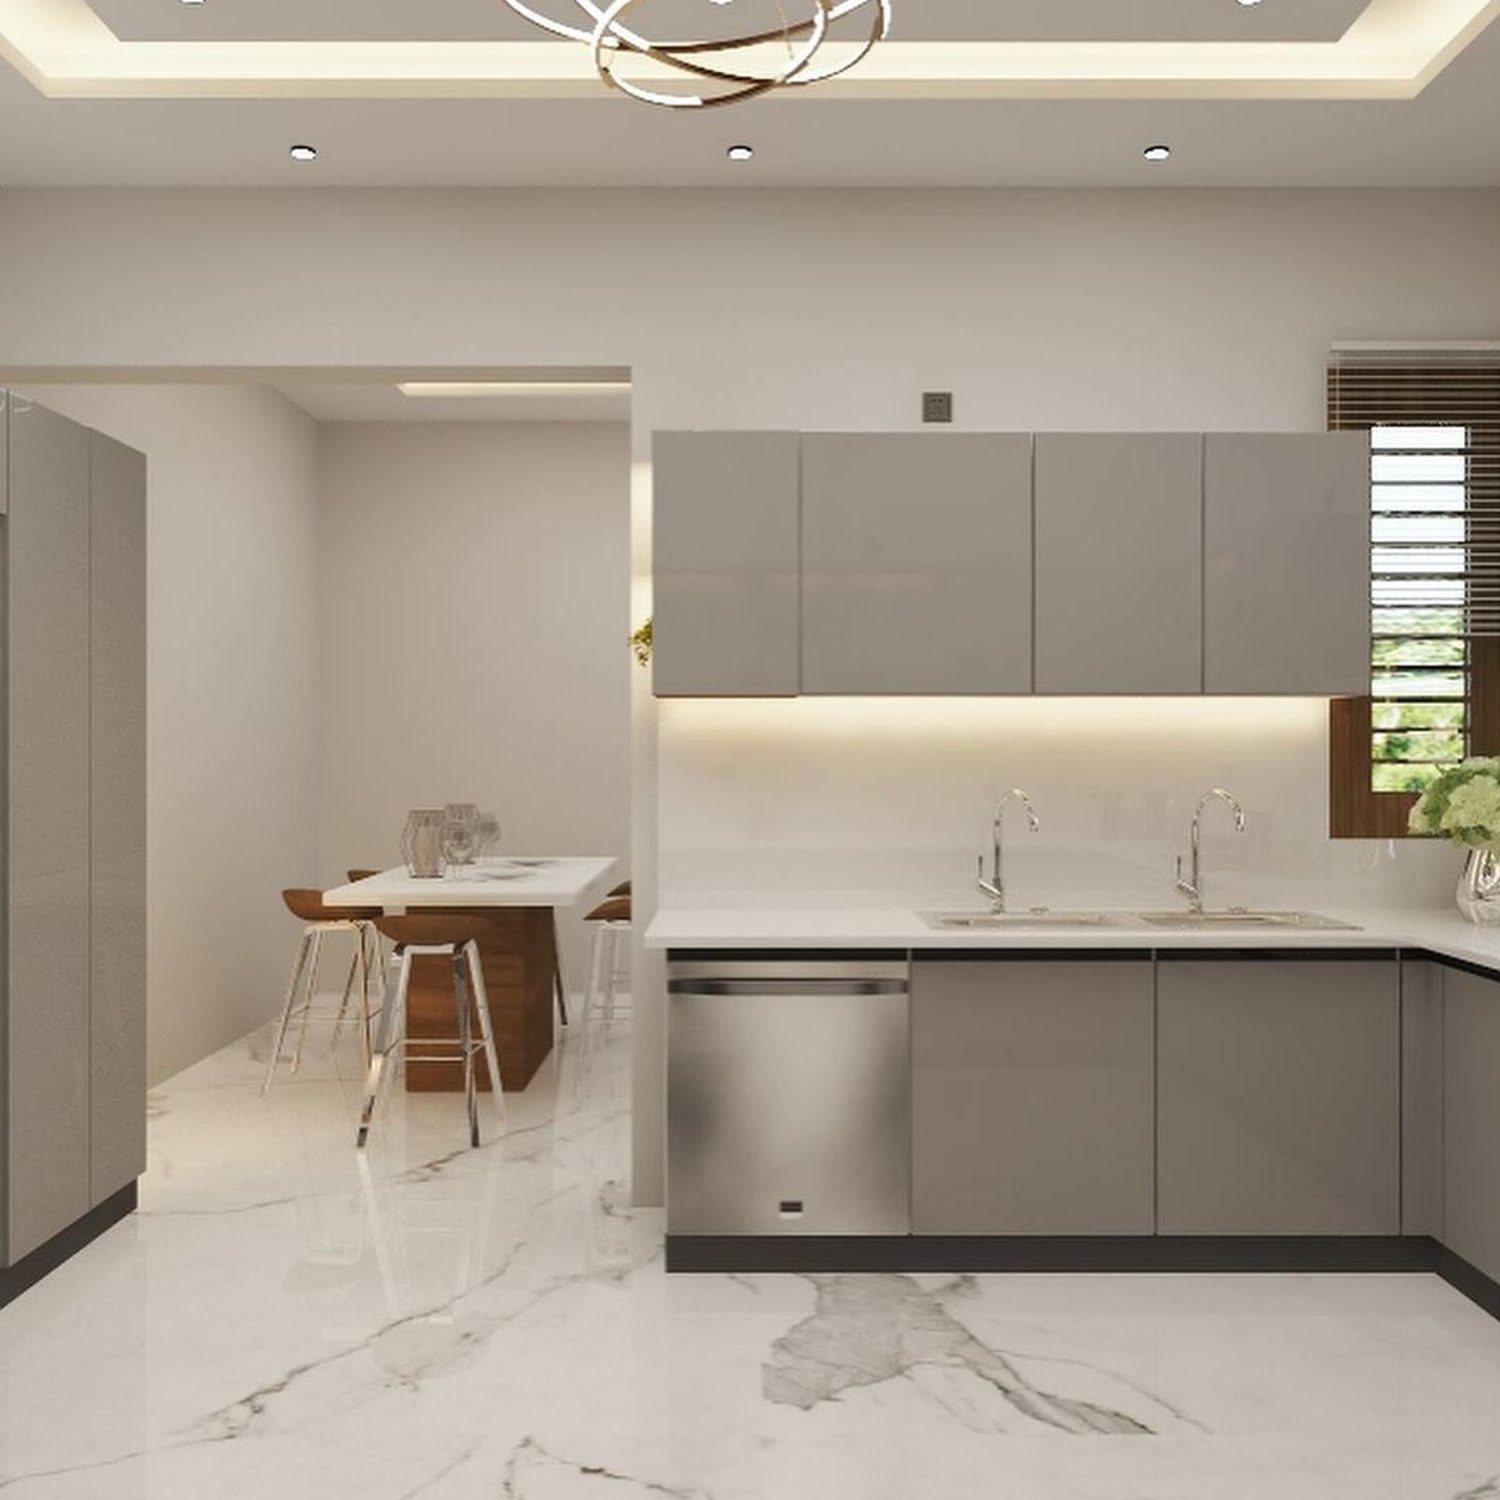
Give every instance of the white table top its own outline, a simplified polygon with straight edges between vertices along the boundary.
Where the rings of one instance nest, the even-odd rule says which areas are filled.
[[[442,879],[415,879],[402,866],[361,881],[334,888],[323,895],[327,907],[381,907],[389,914],[427,907],[543,907],[556,908],[571,907],[599,899],[619,866],[614,857],[587,857],[497,856],[461,870],[453,869]]]

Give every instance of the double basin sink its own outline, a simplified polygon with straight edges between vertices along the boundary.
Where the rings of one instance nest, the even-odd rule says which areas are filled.
[[[931,911],[918,913],[928,926],[939,931],[1023,930],[1151,928],[1182,931],[1203,930],[1239,931],[1254,930],[1358,930],[1351,924],[1310,912],[1230,909],[1218,911],[1195,911],[1189,910],[1128,912],[1039,910],[1007,912],[979,911]]]

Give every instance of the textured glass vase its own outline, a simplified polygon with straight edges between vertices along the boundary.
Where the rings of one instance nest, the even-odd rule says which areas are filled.
[[[413,878],[438,879],[444,875],[446,867],[444,837],[447,818],[444,809],[415,809],[409,813],[402,839],[402,851],[408,872]]]
[[[1500,861],[1494,848],[1469,848],[1459,879],[1456,894],[1457,907],[1467,921],[1476,925],[1500,925]]]

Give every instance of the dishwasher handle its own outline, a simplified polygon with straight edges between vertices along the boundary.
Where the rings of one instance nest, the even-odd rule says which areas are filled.
[[[900,995],[908,992],[906,979],[858,978],[771,978],[745,979],[700,977],[669,980],[668,994],[708,997],[803,996],[810,997]]]

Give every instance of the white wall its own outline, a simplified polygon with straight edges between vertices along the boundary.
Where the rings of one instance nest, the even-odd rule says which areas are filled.
[[[282,397],[265,389],[203,386],[32,386],[28,392],[44,404],[145,452],[148,457],[148,1036],[150,1078],[157,1082],[258,1025],[280,1004],[296,928],[278,898],[283,886],[316,883],[316,705],[313,613],[316,530],[316,425]]]
[[[332,882],[351,865],[389,866],[399,860],[399,837],[408,808],[471,800],[498,813],[506,851],[617,855],[629,871],[630,794],[629,431],[624,425],[455,423],[331,424],[321,428],[317,643],[321,668],[322,758],[319,839],[322,879]],[[563,924],[572,985],[584,983],[587,937],[576,913]]]
[[[1466,339],[1500,335],[1500,192],[1185,191],[1136,192],[8,192],[0,196],[0,347],[11,365],[459,365],[593,363],[634,367],[635,456],[646,459],[653,428],[736,426],[902,428],[914,425],[922,388],[955,389],[960,425],[984,428],[1307,428],[1321,425],[1323,361],[1331,339]],[[648,1202],[660,1193],[663,1045],[659,965],[637,954],[636,1194]],[[648,917],[655,897],[656,733],[652,700],[637,694],[634,840],[637,911]]]

